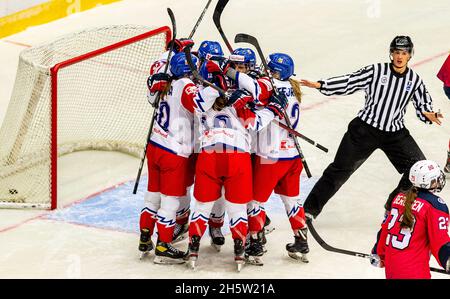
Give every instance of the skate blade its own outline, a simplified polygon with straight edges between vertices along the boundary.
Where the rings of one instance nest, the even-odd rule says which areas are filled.
[[[181,258],[179,259],[166,257],[160,256],[155,256],[154,260],[152,261],[156,264],[163,264],[167,265],[174,264],[180,264],[185,263],[185,260]]]
[[[265,227],[264,228],[265,235],[269,234],[275,230],[275,227],[274,227],[270,225]]]
[[[197,258],[189,258],[189,259],[186,263],[187,268],[193,270],[197,269],[196,268],[196,264]]]
[[[140,255],[139,259],[142,260],[144,259],[149,255],[150,251],[145,251],[147,252],[141,252]]]
[[[289,257],[290,257],[296,260],[300,261],[304,263],[309,263],[309,261],[307,257],[307,254],[298,253],[288,252]]]
[[[245,263],[250,265],[259,266],[263,266],[264,264],[261,258],[262,257],[251,256],[247,256],[249,257],[246,257]]]
[[[186,239],[188,235],[188,233],[186,233],[184,234],[179,236],[175,239],[173,240],[171,244],[175,244],[180,242]]]
[[[241,272],[241,271],[244,266],[245,262],[243,261],[236,261],[237,271],[237,272]]]
[[[221,250],[222,245],[218,245],[212,242],[211,241],[211,246],[218,252],[222,251]]]

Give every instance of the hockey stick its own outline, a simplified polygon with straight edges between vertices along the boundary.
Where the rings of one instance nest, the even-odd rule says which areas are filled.
[[[219,32],[227,47],[231,54],[233,52],[233,48],[229,42],[221,26],[220,20],[221,16],[222,13],[229,0],[219,0],[215,8],[213,16],[213,20],[215,25]]]
[[[159,106],[161,92],[157,93],[155,101],[153,114],[151,120],[150,126],[147,137],[142,158],[141,159],[140,165],[137,176],[133,191],[133,194],[136,194],[138,187],[143,167],[144,162],[146,157],[147,149],[153,129],[154,123],[155,118],[157,114],[157,109]],[[167,11],[171,20],[172,26],[173,35],[167,59],[167,62],[164,69],[164,73],[167,74],[168,68],[170,63],[170,59],[175,45],[174,41],[176,37],[176,24],[174,15],[171,9],[167,7]]]
[[[247,34],[240,33],[235,36],[235,43],[248,43],[254,46],[256,49],[264,66],[266,73],[270,80],[275,96],[280,94],[275,86],[273,78],[269,71],[269,69],[264,55],[257,39],[254,37]],[[293,138],[295,145],[303,164],[308,177],[309,178],[313,177],[307,164],[304,156],[297,139]],[[284,112],[284,119],[288,127],[293,130],[290,120],[285,111]]]
[[[323,249],[333,252],[347,255],[359,257],[369,259],[371,258],[370,254],[362,253],[354,251],[347,250],[334,247],[326,243],[320,236],[315,229],[310,219],[307,219],[306,223],[307,223],[310,233]],[[450,273],[447,273],[445,270],[432,267],[430,267],[430,271],[441,273],[441,274],[445,274],[450,275]]]
[[[229,0],[219,0],[214,11],[213,20],[221,36],[230,52],[231,53],[233,52],[233,48],[229,42],[221,26],[220,19],[223,11]],[[286,130],[291,134],[303,139],[304,140],[320,149],[325,152],[328,152],[328,149],[309,138],[297,132],[296,130],[292,129],[285,125],[277,121],[274,121],[275,124]],[[212,87],[216,87],[214,84]],[[309,169],[306,171],[309,172]],[[306,165],[305,168],[306,170]]]
[[[224,90],[201,77],[194,65],[190,56],[191,52],[190,47],[191,49],[192,45],[190,45],[186,47],[185,46],[184,50],[188,64],[191,70],[194,77],[195,78],[203,84],[213,88],[219,92],[220,94],[226,98],[230,97],[229,96]],[[286,130],[291,134],[303,139],[314,145],[322,150],[328,153],[328,149],[296,131],[296,130],[292,129],[285,125],[277,121],[274,121],[275,124]]]
[[[298,132],[294,129],[291,129],[286,125],[278,121],[274,121],[276,125],[277,124],[280,127],[287,130],[290,133],[300,138],[313,145],[321,150],[325,152],[328,152],[328,149],[322,145],[309,138]],[[291,132],[294,131],[294,133]]]
[[[208,1],[204,9],[196,23],[190,34],[188,38],[191,39],[195,33],[197,29],[197,28],[202,20],[204,15],[206,12],[209,6],[212,1],[213,0],[208,0]]]

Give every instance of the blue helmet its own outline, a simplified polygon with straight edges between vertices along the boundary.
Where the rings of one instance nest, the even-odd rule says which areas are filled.
[[[250,69],[254,69],[256,64],[256,57],[255,53],[252,49],[248,48],[239,48],[235,49],[230,57],[230,60],[236,63],[239,63],[248,64]]]
[[[213,41],[203,41],[200,45],[199,49],[198,50],[198,54],[199,58],[205,60],[208,54],[212,55],[213,56],[223,56],[224,54],[220,45],[219,42]]]
[[[273,72],[278,72],[280,75],[280,80],[286,80],[293,75],[294,75],[294,62],[292,58],[288,55],[283,53],[274,53],[269,55],[268,68]]]
[[[206,68],[206,62],[203,62],[199,69],[199,75],[204,79],[210,82],[212,82],[213,77],[212,73],[208,72],[208,70]]]
[[[174,77],[181,77],[187,74],[191,74],[191,69],[190,69],[184,52],[181,52],[176,54],[171,58],[170,63],[170,70]],[[191,55],[194,65],[197,65],[197,60],[199,59],[193,55]]]

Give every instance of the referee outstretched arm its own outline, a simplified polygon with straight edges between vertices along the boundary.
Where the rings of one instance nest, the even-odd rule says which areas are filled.
[[[318,81],[301,80],[300,83],[304,86],[315,88],[325,95],[348,95],[360,90],[365,91],[365,101],[364,106],[358,113],[357,117],[351,121],[338,149],[334,160],[326,169],[308,196],[304,204],[305,213],[310,217],[316,218],[327,202],[376,149],[381,149],[402,177],[398,185],[388,197],[384,208],[390,209],[391,199],[401,191],[406,191],[412,186],[408,178],[410,168],[415,162],[426,159],[419,147],[404,125],[404,118],[407,105],[411,100],[415,108],[417,117],[422,121],[429,124],[436,123],[440,126],[442,115],[433,111],[432,99],[427,90],[421,78],[407,66],[413,54],[413,45],[411,39],[407,36],[396,36],[390,45],[390,63],[379,63],[367,66],[353,73]]]

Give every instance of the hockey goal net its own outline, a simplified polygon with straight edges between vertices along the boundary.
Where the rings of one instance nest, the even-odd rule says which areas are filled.
[[[170,27],[154,29],[142,26],[121,25],[90,29],[64,36],[50,43],[25,50],[21,53],[14,87],[7,111],[0,130],[0,208],[48,208],[55,209],[57,205],[57,169],[58,157],[77,151],[90,150],[102,150],[119,151],[139,157],[142,153],[152,112],[146,98],[146,83],[151,63],[159,58],[171,37]]]

